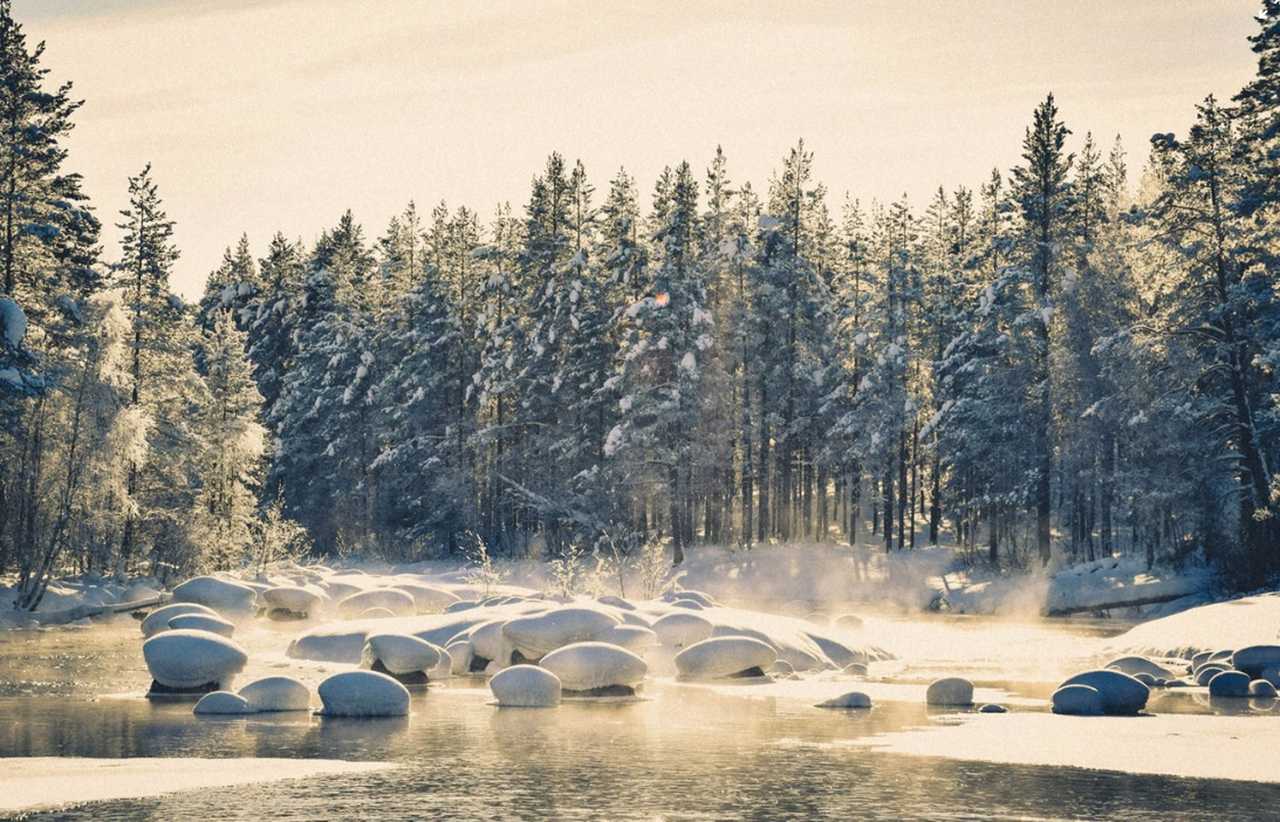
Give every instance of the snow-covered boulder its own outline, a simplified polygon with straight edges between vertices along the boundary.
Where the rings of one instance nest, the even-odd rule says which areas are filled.
[[[461,640],[450,643],[445,649],[451,659],[451,673],[455,676],[465,676],[471,672],[473,653],[471,643],[466,640]]]
[[[366,586],[359,585],[346,581],[335,579],[327,579],[319,585],[332,600],[336,602],[348,597],[366,590]]]
[[[151,612],[142,622],[140,627],[144,637],[151,637],[163,631],[169,630],[169,620],[175,617],[186,614],[203,614],[213,616],[218,616],[214,610],[204,605],[188,602],[183,602],[166,605]]]
[[[644,679],[648,666],[641,657],[623,648],[603,642],[588,641],[570,644],[552,651],[541,659],[540,666],[556,675],[565,690],[580,692],[599,692],[615,690],[633,691]]]
[[[561,703],[562,683],[554,673],[541,667],[525,664],[505,668],[490,679],[489,686],[499,706],[504,707],[553,707]]]
[[[410,582],[396,582],[392,587],[410,594],[414,601],[417,614],[426,614],[443,612],[450,605],[458,601],[459,597],[451,592],[441,588],[420,583]]]
[[[1269,682],[1280,689],[1280,666],[1275,667],[1269,667],[1260,672],[1258,678]]]
[[[1203,687],[1207,686],[1212,679],[1219,673],[1229,670],[1229,666],[1221,663],[1214,663],[1210,662],[1203,665],[1196,669],[1195,675],[1196,685]]]
[[[842,669],[842,673],[847,675],[864,677],[868,675],[869,670],[867,664],[858,662],[854,662],[847,665]]]
[[[1054,714],[1092,716],[1099,716],[1105,713],[1104,703],[1101,694],[1096,688],[1081,684],[1074,684],[1061,687],[1054,692],[1051,698],[1052,710]]]
[[[460,600],[451,604],[444,609],[444,613],[453,613],[478,607],[478,602],[474,600]]]
[[[184,582],[173,589],[174,602],[192,602],[204,605],[214,609],[223,614],[248,614],[253,612],[256,605],[257,593],[252,587],[223,578],[211,576],[198,576]]]
[[[611,595],[605,595],[597,598],[597,602],[604,605],[626,611],[632,611],[636,609],[635,605],[627,600],[617,596]]]
[[[1149,688],[1133,677],[1115,670],[1102,669],[1084,672],[1071,677],[1064,681],[1060,688],[1072,685],[1086,685],[1095,689],[1100,695],[1105,713],[1111,715],[1135,715],[1144,708],[1149,697]]]
[[[387,608],[379,606],[375,606],[366,609],[357,615],[359,619],[387,619],[397,617],[396,613]]]
[[[243,697],[251,709],[258,712],[274,712],[310,710],[311,693],[308,687],[296,678],[285,676],[270,676],[258,679],[240,688],[238,694]]]
[[[198,700],[193,709],[193,713],[197,715],[243,715],[255,712],[245,698],[238,694],[228,691],[219,690],[207,693]]]
[[[652,629],[663,646],[677,649],[686,647],[711,637],[714,631],[714,626],[709,620],[699,614],[683,611],[666,614],[653,622]]]
[[[439,654],[439,658],[435,666],[426,671],[427,676],[429,680],[439,680],[453,677],[453,662],[452,657],[446,649],[433,644]]]
[[[1149,688],[1157,687],[1158,683],[1168,681],[1163,679],[1158,679],[1150,674],[1145,672],[1137,672],[1137,673],[1130,674],[1136,679],[1141,682]]]
[[[669,604],[673,607],[681,608],[692,611],[699,611],[704,610],[704,606],[695,600],[689,599],[676,599]]]
[[[1255,678],[1259,677],[1265,669],[1276,667],[1280,667],[1280,645],[1255,645],[1235,651],[1231,660],[1232,666],[1237,670],[1242,671]]]
[[[480,624],[472,628],[468,634],[468,638],[471,644],[473,661],[477,658],[481,660],[496,661],[502,666],[510,664],[513,647],[504,635],[504,627],[507,619],[493,619]]]
[[[602,635],[599,640],[627,649],[636,653],[640,653],[659,644],[658,637],[654,631],[637,625],[623,624],[614,626]]]
[[[362,653],[362,666],[376,670],[380,670],[395,676],[422,673],[436,666],[440,660],[440,653],[435,645],[412,635],[384,633],[371,635],[367,637]]]
[[[372,588],[345,597],[338,602],[338,612],[344,618],[355,618],[372,608],[384,608],[396,616],[407,616],[415,614],[416,608],[413,596],[406,592],[395,588]]]
[[[1210,696],[1215,698],[1230,697],[1245,697],[1249,695],[1250,683],[1250,678],[1248,674],[1241,671],[1229,670],[1217,673],[1208,683]]]
[[[958,707],[969,706],[973,704],[973,684],[969,680],[958,677],[949,677],[936,680],[928,686],[926,693],[926,704],[932,706],[947,706]]]
[[[862,692],[852,691],[820,703],[815,707],[833,709],[864,709],[873,707],[870,697]]]
[[[1136,656],[1124,656],[1108,662],[1104,667],[1110,669],[1114,669],[1133,676],[1140,674],[1145,674],[1157,679],[1168,679],[1177,676],[1173,671],[1144,657]]]
[[[248,659],[246,652],[232,640],[215,633],[192,630],[171,630],[154,636],[143,643],[143,656],[151,675],[160,688],[153,684],[152,693],[179,692],[196,692],[198,688],[207,691],[218,690],[230,684],[235,675],[242,671]]]
[[[1257,698],[1269,699],[1273,699],[1277,697],[1277,688],[1270,681],[1263,679],[1255,679],[1249,683],[1249,696]]]
[[[540,614],[508,620],[502,627],[502,637],[526,659],[537,660],[557,649],[574,643],[595,640],[604,636],[621,623],[621,619],[601,609],[571,606],[554,609]]]
[[[853,614],[841,614],[833,619],[830,623],[833,627],[842,628],[848,630],[857,630],[863,628],[863,621],[860,616]]]
[[[683,679],[707,679],[735,677],[763,676],[777,659],[777,654],[773,647],[759,639],[743,636],[720,636],[706,639],[686,647],[675,656],[674,661],[679,677]]]
[[[322,604],[322,595],[316,590],[302,586],[291,585],[270,587],[259,595],[267,609],[269,617],[305,617],[314,614]]]
[[[365,670],[356,670],[335,674],[325,679],[317,688],[323,707],[321,713],[326,716],[337,717],[391,717],[408,715],[410,694],[405,686],[386,674]]]
[[[169,619],[168,624],[171,629],[181,630],[186,629],[207,631],[229,637],[234,634],[236,628],[234,624],[217,616],[200,613],[191,613],[176,616]]]
[[[703,608],[715,607],[718,603],[713,597],[701,591],[693,590],[679,590],[670,592],[663,596],[664,601],[674,604],[678,601],[683,600],[695,602]]]

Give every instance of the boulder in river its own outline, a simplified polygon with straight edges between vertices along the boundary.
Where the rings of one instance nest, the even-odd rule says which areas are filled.
[[[973,684],[969,680],[958,677],[947,677],[935,681],[929,685],[926,694],[926,704],[933,706],[943,706],[964,707],[973,705]]]
[[[1091,716],[1103,715],[1106,711],[1101,693],[1094,687],[1082,684],[1072,684],[1061,687],[1054,692],[1051,698],[1052,710],[1054,714]]]
[[[851,691],[820,703],[815,707],[833,709],[865,709],[873,707],[871,699],[867,694],[857,691]]]
[[[586,695],[631,695],[646,676],[648,666],[641,657],[623,648],[606,643],[589,641],[570,644],[551,652],[541,659],[540,666],[556,675],[565,691]]]
[[[520,617],[506,621],[501,630],[503,638],[527,660],[537,660],[557,649],[579,642],[599,640],[623,621],[604,609],[574,606],[556,608],[540,614]]]
[[[1277,688],[1270,681],[1263,679],[1255,679],[1249,683],[1249,696],[1258,698],[1273,699],[1277,697]]]
[[[988,703],[983,705],[978,709],[979,713],[992,714],[1000,714],[1007,713],[1007,708],[1003,705],[992,703]]]
[[[234,624],[217,616],[201,613],[193,613],[189,614],[182,614],[169,619],[169,628],[178,630],[187,629],[208,631],[230,638],[236,630]]]
[[[256,607],[257,593],[251,586],[230,580],[212,576],[199,576],[187,580],[174,588],[173,597],[175,602],[192,602],[207,606],[225,614],[252,614]]]
[[[1205,663],[1198,668],[1195,673],[1195,679],[1198,686],[1207,686],[1212,678],[1219,673],[1229,670],[1228,665],[1221,663]]]
[[[380,633],[367,636],[362,651],[361,663],[363,667],[388,674],[405,684],[422,685],[428,682],[426,672],[437,665],[441,659],[439,649],[431,643],[412,635],[391,633]]]
[[[238,694],[228,691],[220,690],[205,694],[194,706],[193,713],[197,715],[244,715],[254,712],[245,699]]]
[[[1208,681],[1209,695],[1214,698],[1237,697],[1249,697],[1250,681],[1249,675],[1241,671],[1229,670],[1219,672]]]
[[[1062,683],[1062,687],[1079,684],[1092,687],[1100,694],[1104,712],[1110,715],[1134,715],[1140,712],[1146,705],[1150,692],[1147,686],[1133,677],[1115,670],[1101,669],[1081,673],[1071,677]]]
[[[171,630],[152,637],[143,643],[143,657],[154,680],[149,696],[202,694],[225,688],[244,667],[248,658],[246,652],[232,640],[218,634],[195,630]]]
[[[140,627],[144,637],[149,637],[170,629],[169,620],[174,617],[186,614],[203,614],[217,617],[217,612],[207,606],[190,602],[182,602],[169,604],[152,611],[143,620]]]
[[[320,594],[315,590],[302,586],[289,585],[271,587],[259,595],[266,608],[268,618],[281,620],[296,619],[304,619],[317,611],[323,600]]]
[[[319,684],[318,691],[323,707],[320,714],[332,717],[393,717],[407,715],[409,709],[410,693],[402,684],[386,674],[367,670],[353,670],[332,675]]]
[[[753,637],[739,636],[716,636],[694,643],[678,653],[674,659],[679,678],[692,680],[745,677],[762,677],[778,658],[773,646]]]
[[[652,623],[652,629],[663,646],[675,649],[683,648],[711,637],[714,630],[713,624],[703,616],[686,611],[667,613]]]
[[[395,588],[385,587],[360,591],[347,596],[338,602],[338,610],[342,618],[349,619],[359,617],[371,608],[383,608],[396,616],[410,616],[415,614],[416,606],[413,597],[407,592]]]
[[[458,596],[447,590],[434,586],[413,582],[396,582],[391,587],[408,593],[413,597],[417,614],[431,614],[443,612],[450,605],[461,600]]]
[[[285,676],[270,676],[255,680],[239,689],[238,694],[245,699],[249,707],[256,712],[276,712],[310,710],[311,693],[308,687],[296,678]]]
[[[561,703],[562,683],[554,673],[539,666],[522,664],[506,668],[496,674],[489,682],[490,689],[500,707],[553,707]]]
[[[1269,668],[1280,667],[1280,645],[1255,645],[1238,650],[1233,654],[1231,662],[1234,669],[1245,672],[1254,678],[1259,678],[1263,671]]]

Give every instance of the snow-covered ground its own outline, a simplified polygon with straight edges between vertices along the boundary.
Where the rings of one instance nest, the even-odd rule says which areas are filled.
[[[17,586],[0,581],[0,629],[19,627],[35,627],[44,622],[61,623],[78,608],[127,603],[151,598],[164,591],[164,586],[152,577],[139,577],[121,581],[99,576],[59,578],[50,583],[35,613],[17,612],[13,607],[18,595]]]

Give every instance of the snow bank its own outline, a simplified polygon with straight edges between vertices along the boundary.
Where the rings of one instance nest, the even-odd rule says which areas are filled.
[[[410,695],[405,686],[386,674],[370,671],[358,670],[335,674],[322,681],[317,690],[323,706],[321,714],[332,717],[390,717],[408,715]]]
[[[1273,592],[1198,607],[1141,624],[1114,638],[1108,645],[1113,651],[1152,656],[1189,658],[1199,652],[1227,648],[1245,648],[1249,646],[1275,644],[1280,637],[1280,592]]]
[[[541,667],[530,665],[517,665],[505,669],[496,674],[489,682],[489,686],[499,706],[504,707],[553,707],[561,702],[562,683],[554,673]]]
[[[249,708],[257,712],[297,711],[310,709],[311,697],[310,689],[298,679],[286,676],[268,676],[254,681],[240,688],[238,692],[246,701]]]
[[[176,689],[191,689],[213,684],[225,686],[244,668],[248,659],[246,652],[232,640],[214,633],[192,630],[172,630],[155,635],[143,643],[143,657],[154,680],[164,686]]]

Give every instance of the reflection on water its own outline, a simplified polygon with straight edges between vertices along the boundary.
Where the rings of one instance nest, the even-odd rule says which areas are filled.
[[[730,696],[715,690],[654,682],[643,701],[626,704],[569,703],[555,710],[495,710],[480,683],[454,683],[414,697],[412,717],[398,720],[341,720],[286,714],[238,719],[195,719],[188,704],[151,704],[137,698],[99,698],[95,694],[139,691],[147,678],[137,652],[136,626],[131,631],[49,632],[0,642],[0,756],[211,756],[311,757],[392,761],[403,765],[392,770],[108,802],[32,817],[39,819],[362,819],[480,818],[629,819],[993,818],[1256,818],[1260,808],[1280,806],[1279,786],[906,757],[834,743],[928,723],[923,705],[885,702],[868,712],[830,712],[787,700]]]

